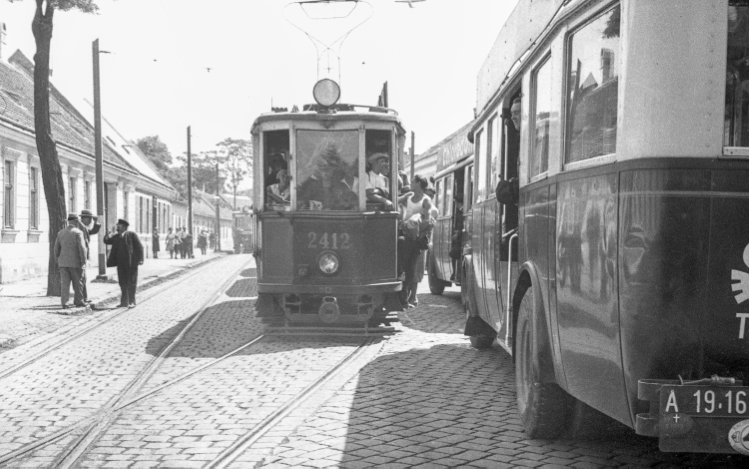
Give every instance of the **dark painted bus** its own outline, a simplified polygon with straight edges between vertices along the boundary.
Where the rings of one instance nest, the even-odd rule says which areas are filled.
[[[445,286],[460,285],[462,269],[460,267],[464,241],[463,231],[465,211],[470,208],[473,169],[473,147],[467,137],[472,125],[470,122],[427,151],[436,152],[435,196],[434,202],[438,210],[438,214],[428,251],[427,270],[430,293],[439,295],[443,293]],[[465,200],[469,201],[466,208]]]
[[[466,223],[472,244],[464,257],[462,287],[467,316],[466,333],[479,348],[497,343],[515,357],[518,410],[527,434],[535,438],[549,438],[605,415],[634,429],[638,434],[657,437],[662,451],[716,452],[749,454],[749,337],[749,87],[749,3],[742,1],[562,0],[520,1],[502,30],[478,77],[477,116],[472,132],[476,169],[474,202]],[[518,183],[518,199],[499,204],[494,193],[499,180]],[[510,116],[513,110],[518,110],[518,131]]]

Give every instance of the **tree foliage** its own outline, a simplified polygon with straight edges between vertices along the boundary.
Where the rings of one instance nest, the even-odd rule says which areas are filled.
[[[224,166],[227,177],[227,184],[232,193],[236,196],[239,187],[247,175],[251,172],[252,164],[252,145],[251,140],[227,138],[217,144],[218,150],[224,159]]]
[[[156,168],[161,176],[168,178],[169,170],[173,160],[166,144],[160,140],[159,135],[153,135],[151,136],[147,136],[137,140],[136,144],[141,151],[147,156],[149,160]]]

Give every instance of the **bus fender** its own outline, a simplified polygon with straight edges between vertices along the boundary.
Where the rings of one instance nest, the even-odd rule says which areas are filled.
[[[461,287],[461,296],[462,304],[474,299],[474,290],[475,280],[472,259],[472,254],[467,254],[462,257],[463,280]],[[475,312],[476,316],[479,313]]]
[[[540,372],[539,377],[542,383],[556,383],[562,386],[557,380],[555,372],[555,366],[556,360],[554,359],[548,314],[544,306],[540,288],[541,282],[537,267],[531,262],[526,262],[521,266],[517,284],[513,294],[512,327],[514,328],[517,322],[520,304],[525,294],[530,291],[533,296],[533,332],[537,340],[537,350]],[[515,342],[516,334],[513,332],[513,356],[515,356]]]
[[[486,322],[481,318],[477,308],[473,307],[471,308],[463,308],[470,311],[470,315],[466,319],[466,323],[464,333],[465,336],[473,337],[478,336],[496,336],[496,331]],[[472,262],[472,255],[464,255],[462,267],[464,273],[463,282],[461,285],[461,293],[462,301],[464,306],[468,303],[475,304],[475,293],[474,286],[476,285]]]

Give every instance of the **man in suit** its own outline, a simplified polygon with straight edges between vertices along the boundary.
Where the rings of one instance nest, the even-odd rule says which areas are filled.
[[[96,234],[100,231],[101,225],[98,221],[98,217],[93,215],[90,210],[85,209],[80,212],[80,219],[81,223],[79,227],[83,233],[84,237],[87,255],[86,256],[86,260],[90,259],[90,236]],[[86,270],[84,266],[82,278],[83,298],[85,303],[89,303],[92,302],[88,299],[87,288],[87,281]],[[93,219],[94,224],[92,228],[89,228]]]
[[[82,277],[85,264],[87,251],[83,232],[78,228],[79,220],[78,215],[70,213],[68,217],[68,225],[57,234],[54,250],[60,272],[61,284],[61,301],[63,309],[68,308],[69,293],[71,282],[73,286],[75,306],[85,306],[83,299],[83,292]]]
[[[128,231],[129,223],[123,219],[119,219],[116,225],[116,234],[114,231],[107,233],[104,238],[104,243],[113,245],[107,263],[107,267],[117,267],[118,279],[121,290],[121,300],[120,307],[125,307],[134,308],[136,304],[135,295],[137,287],[138,266],[143,264],[144,254],[142,245],[136,233]]]

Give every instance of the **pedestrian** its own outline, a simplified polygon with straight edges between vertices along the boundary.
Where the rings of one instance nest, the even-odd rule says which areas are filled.
[[[158,258],[158,253],[160,250],[160,244],[159,239],[160,239],[159,235],[158,230],[154,229],[153,235],[152,238],[152,242],[153,258],[156,259]]]
[[[207,241],[207,234],[205,230],[201,230],[201,231],[198,237],[197,246],[200,248],[202,256],[206,255]]]
[[[86,259],[90,260],[90,236],[99,233],[102,224],[98,222],[98,216],[94,216],[90,210],[85,209],[80,212],[80,224],[79,228],[83,232],[86,249]],[[82,281],[83,299],[84,303],[90,303],[87,292],[87,277],[85,265],[82,272]],[[92,228],[89,228],[93,219],[94,224]]]
[[[187,255],[187,245],[186,241],[187,231],[185,227],[182,227],[180,233],[179,231],[180,247],[180,258],[185,259]]]
[[[74,305],[80,307],[85,306],[83,294],[82,274],[86,261],[87,253],[83,231],[79,227],[79,217],[72,212],[68,217],[68,225],[57,234],[54,251],[60,273],[61,289],[61,302],[63,310],[68,307],[69,294],[71,283],[74,291]]]
[[[185,244],[186,257],[192,259],[190,258],[194,258],[193,249],[193,236],[191,232],[186,232],[185,236],[183,240]]]
[[[211,231],[209,234],[209,247],[212,251],[213,250],[215,246],[215,242],[216,236],[215,238],[215,233]]]
[[[170,227],[166,236],[166,248],[170,254],[170,258],[174,259],[179,243],[179,239],[177,235],[173,233],[173,229]]]
[[[118,219],[116,226],[116,230],[106,234],[104,238],[104,243],[113,245],[107,261],[107,267],[117,267],[118,279],[121,290],[121,302],[119,306],[133,308],[136,304],[136,300],[135,296],[137,287],[138,266],[143,264],[144,258],[143,247],[139,238],[135,232],[128,231],[129,223],[123,219]]]

